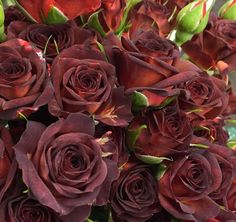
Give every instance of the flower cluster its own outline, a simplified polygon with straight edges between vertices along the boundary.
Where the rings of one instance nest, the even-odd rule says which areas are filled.
[[[4,14],[0,12],[0,88],[0,214],[2,222],[22,221],[27,222],[89,222],[93,221],[108,222],[219,222],[236,221],[236,139],[235,132],[236,96],[234,83],[231,77],[236,70],[236,20],[228,20],[236,1],[230,1],[222,8],[219,17],[210,10],[214,1],[200,0],[191,1],[187,0],[86,0],[82,1],[48,0],[18,0],[15,5],[3,4]],[[175,42],[171,37],[177,32]]]

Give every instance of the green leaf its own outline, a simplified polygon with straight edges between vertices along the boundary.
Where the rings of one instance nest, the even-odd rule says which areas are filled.
[[[47,24],[62,24],[67,22],[68,20],[68,19],[63,13],[63,12],[56,7],[53,6],[49,12],[47,17],[45,18],[44,22]]]
[[[143,94],[137,91],[134,91],[132,95],[131,96],[132,106],[132,110],[133,112],[137,112],[141,111],[141,110],[149,105],[148,102],[148,98]]]
[[[103,37],[107,36],[106,35],[105,31],[103,29],[102,25],[101,25],[98,17],[99,13],[103,10],[100,10],[92,14],[89,18],[87,23],[89,27],[96,29],[102,36]]]
[[[156,178],[159,180],[162,178],[167,170],[167,166],[164,164],[162,163],[158,165],[157,169]]]
[[[147,128],[147,125],[141,125],[141,126],[134,130],[129,130],[128,128],[127,135],[127,139],[126,137],[128,148],[132,150],[135,148],[135,144],[142,131],[142,130]]]
[[[138,155],[137,153],[136,157],[140,160],[148,164],[159,164],[163,162],[165,160],[172,161],[172,160],[166,157],[159,157],[147,155]]]
[[[230,140],[229,142],[228,140],[227,147],[228,147],[232,149],[236,149],[236,140]]]
[[[158,105],[158,109],[161,109],[167,106],[173,102],[177,97],[178,96],[171,96],[173,97],[169,97],[163,101],[160,105],[159,107]]]

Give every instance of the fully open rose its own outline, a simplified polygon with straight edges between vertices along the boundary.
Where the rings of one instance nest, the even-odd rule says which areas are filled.
[[[12,22],[8,29],[8,39],[16,38],[20,38],[35,44],[37,48],[41,49],[44,54],[46,58],[47,62],[52,63],[53,60],[60,52],[69,47],[76,44],[87,44],[92,43],[94,39],[94,35],[92,31],[77,27],[73,22],[68,23],[64,24],[53,25],[37,24],[30,24],[25,22],[16,22]]]
[[[42,57],[41,51],[36,48],[28,43],[20,39],[14,39],[3,43],[0,46],[0,69],[1,73],[0,78],[0,118],[6,118],[8,119],[15,118],[21,113],[27,114],[36,111],[40,106],[45,105],[49,101],[53,94],[53,90],[50,82],[49,77],[46,71],[46,65],[45,61]]]
[[[100,144],[93,136],[94,132],[94,124],[92,119],[82,114],[70,114],[67,119],[58,121],[47,128],[42,124],[35,122],[28,122],[26,130],[23,134],[20,141],[14,147],[19,165],[23,172],[23,180],[24,182],[40,203],[51,208],[60,214],[65,216],[62,218],[66,221],[75,221],[80,222],[89,215],[92,204],[105,204],[107,200],[111,183],[117,176],[118,170],[115,163],[107,159],[103,161],[102,154],[102,146],[107,144],[105,143]],[[106,189],[102,189],[104,185]],[[28,142],[30,138],[31,143]]]
[[[140,128],[140,133],[135,141],[130,141],[133,139],[128,136],[127,140],[128,144],[135,142],[130,146],[133,146],[134,152],[139,155],[146,155],[157,156],[159,157],[172,155],[188,151],[188,146],[192,137],[192,130],[189,121],[187,117],[184,113],[180,111],[176,105],[170,105],[161,110],[150,111],[141,115],[136,117],[131,123],[128,129],[128,135],[133,132],[138,131]]]
[[[157,185],[153,176],[151,168],[147,165],[136,163],[131,163],[126,164],[123,169],[119,178],[113,185],[111,195],[111,204],[114,215],[115,221],[124,222],[140,222],[145,221],[151,217],[155,213],[159,212],[160,208],[159,207],[157,195],[158,190]]]
[[[96,48],[91,48],[90,46],[82,45],[76,45],[69,48],[60,54],[54,62],[51,69],[51,75],[53,84],[55,91],[55,97],[49,104],[49,110],[53,115],[65,117],[70,113],[81,112],[93,115],[98,119],[109,125],[127,125],[127,123],[132,117],[130,110],[131,102],[129,98],[124,95],[124,89],[121,87],[115,88],[116,81],[115,68],[109,63],[105,59],[104,55]]]

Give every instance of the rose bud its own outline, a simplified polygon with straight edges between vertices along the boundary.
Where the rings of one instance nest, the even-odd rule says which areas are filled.
[[[128,162],[124,167],[120,174],[118,180],[113,183],[110,198],[113,218],[115,222],[141,222],[146,221],[150,218],[156,213],[160,211],[160,209],[157,196],[158,196],[158,190],[154,175],[150,166],[138,163],[134,163]]]
[[[22,169],[22,177],[24,182],[30,191],[40,203],[52,209],[63,216],[63,220],[81,222],[89,216],[92,204],[103,205],[107,204],[111,183],[118,177],[118,169],[116,163],[106,158],[107,154],[102,152],[102,147],[108,143],[112,146],[115,145],[110,141],[98,141],[94,136],[95,126],[93,120],[84,114],[70,114],[67,119],[61,119],[46,128],[43,124],[36,122],[28,121],[26,128],[19,142],[14,147],[16,158],[19,164],[19,168]]]
[[[213,0],[198,0],[190,3],[182,9],[180,11],[178,14],[177,19],[177,27],[176,38],[176,42],[180,45],[186,42],[191,39],[193,35],[202,32],[205,28],[207,24],[209,17],[210,12],[213,6],[215,1]]]
[[[139,116],[135,117],[131,123],[128,129],[127,142],[128,146],[133,150],[138,157],[147,156],[145,155],[160,157],[164,157],[176,154],[181,153],[187,152],[190,141],[192,137],[192,130],[188,119],[184,112],[183,112],[175,105],[170,105],[160,110],[156,110],[148,112]]]
[[[0,42],[2,42],[6,40],[6,36],[4,30],[5,32],[4,23],[5,18],[4,11],[3,5],[1,0],[0,3]]]
[[[220,9],[218,15],[219,13],[219,16],[225,19],[236,20],[236,1],[234,0],[227,0],[229,1],[225,2],[224,6],[223,4],[222,7]]]
[[[0,69],[1,73],[0,78],[0,119],[14,119],[20,116],[30,115],[29,114],[38,110],[38,108],[48,103],[53,95],[53,89],[50,82],[48,74],[46,71],[46,63],[42,56],[41,51],[36,48],[29,43],[24,41],[20,39],[14,39],[5,42],[0,45]]]
[[[75,45],[63,51],[54,61],[51,68],[51,75],[52,81],[55,91],[55,96],[49,104],[49,110],[52,115],[62,117],[66,117],[70,113],[80,112],[92,115],[97,119],[108,125],[117,126],[126,126],[132,118],[131,109],[131,102],[129,98],[125,96],[123,87],[115,87],[116,80],[115,67],[106,61],[104,54],[101,51],[94,47],[83,45]]]
[[[15,221],[40,222],[62,222],[56,214],[49,208],[40,204],[37,200],[32,198],[25,194],[18,195],[14,194],[16,195],[12,195],[5,200],[0,204],[0,211],[1,221],[4,222]]]
[[[126,1],[124,0],[102,0],[101,10],[102,8],[102,10],[100,14],[99,15],[99,20],[102,25],[103,29],[107,32],[111,30],[117,30],[120,24],[124,13],[124,9],[126,4]]]
[[[55,24],[64,22],[68,19],[72,20],[77,16],[92,12],[99,8],[101,4],[99,0],[89,1],[91,0],[86,0],[82,2],[80,1],[74,0],[70,0],[70,1],[69,5],[68,2],[64,0],[30,0],[26,2],[27,1],[21,0],[17,0],[18,3],[36,22],[41,23]]]
[[[50,25],[40,24],[30,24],[23,22],[12,22],[8,29],[8,39],[16,38],[20,38],[27,41],[35,44],[44,54],[48,63],[52,63],[53,59],[60,53],[65,49],[73,45],[78,44],[90,44],[94,43],[95,37],[93,32],[76,26],[73,22],[69,22],[65,24]]]
[[[209,150],[203,149],[193,149],[189,155],[181,157],[169,165],[167,170],[161,178],[159,182],[159,188],[160,190],[159,197],[161,205],[171,214],[176,218],[189,221],[196,221],[203,222],[216,217],[221,211],[220,205],[213,201],[209,195],[220,190],[224,182],[224,178],[222,175],[221,163],[216,155]],[[223,211],[223,214],[227,214],[227,211]],[[233,219],[236,220],[236,214]],[[225,192],[220,194],[225,195]]]

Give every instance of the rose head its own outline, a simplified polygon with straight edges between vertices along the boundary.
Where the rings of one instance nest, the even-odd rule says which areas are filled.
[[[52,115],[65,117],[70,113],[81,112],[93,115],[101,121],[109,125],[127,125],[127,121],[132,117],[130,109],[131,105],[129,98],[124,96],[124,91],[122,87],[115,88],[116,79],[114,66],[107,62],[103,54],[97,49],[90,46],[82,45],[75,45],[62,52],[53,63],[51,70],[51,76],[55,92],[55,97],[49,104],[49,110]]]
[[[192,130],[188,119],[184,112],[180,111],[177,106],[173,105],[164,108],[160,110],[152,111],[146,113],[140,116],[135,117],[131,123],[128,129],[128,133],[127,140],[129,146],[134,149],[134,152],[138,155],[148,155],[160,157],[169,156],[180,152],[184,152],[188,151],[188,146],[190,142],[192,135]],[[131,134],[135,134],[133,133],[137,133],[137,138],[133,141]]]
[[[49,101],[52,96],[53,92],[46,70],[46,65],[45,61],[42,57],[41,51],[40,51],[31,45],[29,43],[19,39],[15,39],[4,42],[0,46],[0,107],[0,119],[9,119],[16,118],[20,112],[26,115],[32,112],[37,110],[40,106],[44,105]]]
[[[130,24],[131,22],[131,27],[129,30],[130,37],[139,32],[150,30],[156,30],[159,35],[163,37],[164,36],[168,35],[171,30],[171,27],[168,20],[171,15],[171,11],[167,8],[165,4],[160,3],[160,1],[147,0],[143,0],[145,1],[142,1],[132,10],[131,15],[131,19]]]
[[[216,119],[212,120],[209,120],[197,121],[192,124],[194,131],[194,135],[199,137],[203,137],[214,143],[216,143],[222,145],[226,145],[228,140],[229,136],[226,130],[224,130],[224,121],[221,119]]]
[[[7,222],[9,221],[14,222],[18,221],[21,222],[25,221],[30,222],[62,222],[56,214],[49,208],[42,205],[36,200],[27,196],[28,195],[22,194],[24,195],[13,195],[8,198],[1,203],[0,206],[0,211],[1,221],[3,222]]]
[[[193,114],[192,118],[196,118],[195,116],[208,119],[213,119],[223,113],[226,108],[228,104],[228,95],[225,81],[217,78],[213,76],[209,76],[205,74],[197,76],[191,80],[184,83],[178,85],[177,88],[180,88],[186,91],[185,96],[180,96],[179,100],[181,108],[189,113],[190,115]]]
[[[64,24],[51,25],[39,24],[30,24],[23,22],[12,22],[8,29],[8,39],[16,38],[20,38],[33,43],[45,54],[47,62],[52,63],[53,59],[61,52],[65,49],[73,45],[78,44],[83,44],[90,43],[94,40],[94,36],[93,32],[82,28],[77,27],[73,22],[68,23]]]
[[[65,221],[83,221],[89,215],[92,204],[105,205],[109,194],[109,188],[112,181],[117,177],[118,171],[116,164],[111,161],[102,158],[102,147],[105,143],[101,144],[93,137],[95,128],[93,120],[82,114],[70,114],[66,120],[62,119],[49,126],[48,128],[41,124],[36,122],[28,122],[26,129],[22,136],[20,141],[14,147],[19,166],[22,170],[24,182],[40,203],[51,208],[63,216]]]
[[[171,214],[178,219],[202,222],[206,221],[214,217],[219,213],[220,209],[218,205],[212,200],[207,196],[212,192],[217,189],[220,185],[222,180],[222,175],[219,164],[216,159],[215,156],[207,151],[197,151],[185,157],[175,160],[168,169],[160,180],[159,183],[160,192],[159,197],[161,205]],[[209,209],[206,211],[203,209]],[[204,215],[202,212],[204,211]]]
[[[127,163],[124,168],[121,172],[120,176],[117,181],[113,183],[110,200],[111,200],[112,211],[114,215],[115,221],[130,222],[140,222],[145,221],[160,210],[157,195],[158,197],[158,192],[157,185],[150,166],[141,164],[131,163]]]
[[[175,45],[164,39],[155,34],[155,33],[151,31],[135,36],[133,40],[122,38],[121,45],[119,42],[114,36],[108,35],[107,39],[104,42],[105,47],[107,55],[111,62],[116,68],[117,75],[119,83],[127,89],[137,87],[146,87],[151,86],[155,84],[161,80],[167,78],[172,75],[179,71],[173,66],[175,62],[178,55],[178,51]]]
[[[229,67],[229,69],[234,69],[236,66],[235,60],[236,56],[236,21],[221,19],[212,18],[211,22],[205,30],[205,31],[196,36],[193,37],[191,41],[186,42],[182,47],[183,49],[194,62],[200,66],[206,69],[213,68],[225,69],[225,67]],[[221,68],[220,63],[222,60],[225,64],[225,66]]]

